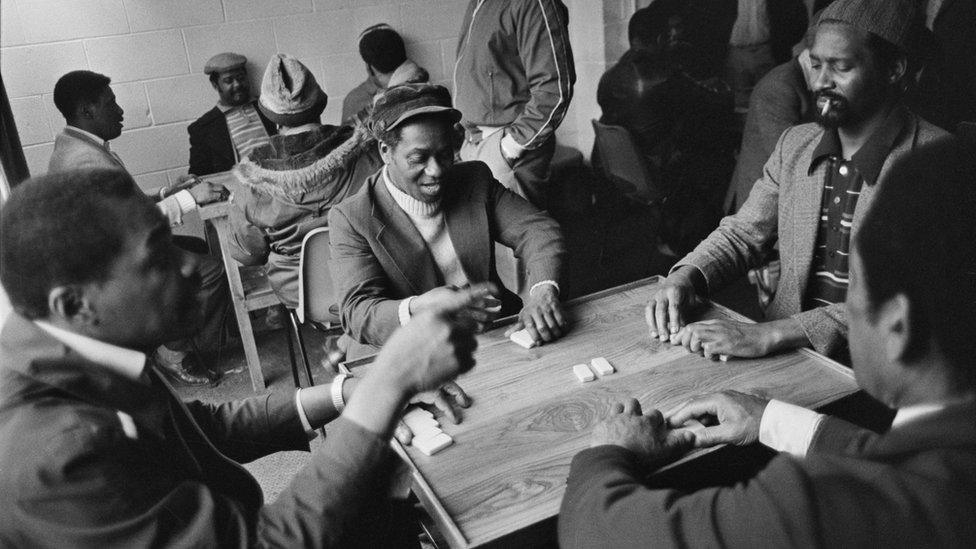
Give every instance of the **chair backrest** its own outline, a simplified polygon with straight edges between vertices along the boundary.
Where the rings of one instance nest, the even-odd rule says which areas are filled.
[[[299,278],[299,303],[296,312],[300,322],[316,322],[331,327],[339,322],[339,317],[330,310],[337,303],[338,297],[329,266],[331,255],[328,226],[311,230],[303,239],[300,261]]]
[[[620,126],[604,124],[594,119],[592,123],[595,134],[595,143],[600,159],[604,175],[627,197],[642,204],[651,204],[659,200],[659,192],[656,186],[634,139],[627,129]]]

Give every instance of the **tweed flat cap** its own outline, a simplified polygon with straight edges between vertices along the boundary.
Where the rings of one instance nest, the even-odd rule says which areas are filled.
[[[269,62],[262,80],[259,107],[268,118],[279,125],[288,126],[297,126],[311,122],[318,122],[328,100],[327,94],[321,89],[314,76],[298,59],[289,55],[278,53]]]
[[[419,84],[406,84],[390,88],[375,99],[369,125],[375,136],[395,128],[410,118],[423,114],[434,113],[448,113],[454,123],[461,119],[461,112],[453,108],[450,93],[444,86],[421,83]]]
[[[229,52],[225,52],[212,56],[206,63],[204,67],[204,73],[208,75],[227,71],[239,68],[244,67],[247,61],[246,57],[239,54]]]
[[[872,33],[905,51],[911,51],[918,23],[918,15],[915,0],[836,0],[824,9],[820,17],[820,22],[837,21],[849,24],[854,27]]]

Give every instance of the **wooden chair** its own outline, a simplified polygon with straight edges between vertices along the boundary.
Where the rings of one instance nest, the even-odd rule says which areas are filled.
[[[301,330],[301,326],[307,323],[317,330],[335,334],[341,333],[341,329],[337,303],[338,295],[329,268],[331,254],[328,227],[322,227],[310,231],[303,239],[300,261],[298,308],[289,310],[290,332],[288,336],[288,344],[293,376],[296,386],[300,386],[298,370],[292,339],[296,342],[304,370],[310,385],[314,384],[310,364]]]

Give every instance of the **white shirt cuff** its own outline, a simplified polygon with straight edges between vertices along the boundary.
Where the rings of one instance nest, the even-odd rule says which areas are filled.
[[[416,296],[410,296],[410,297],[403,299],[400,303],[398,307],[398,317],[400,326],[406,325],[409,321],[411,317],[409,306],[412,301]]]
[[[196,202],[192,195],[189,191],[184,189],[173,195],[179,206],[182,213],[185,214],[197,208]]]
[[[552,280],[544,280],[539,282],[532,285],[529,291],[530,296],[533,292],[533,291],[540,287],[544,285],[552,285],[556,290],[558,294],[560,291],[560,286],[556,281]]]
[[[760,424],[759,441],[763,444],[777,451],[788,453],[796,457],[805,457],[818,427],[823,420],[825,416],[808,409],[772,399],[765,408]]]
[[[303,429],[310,440],[316,437],[317,433],[310,424],[300,398],[301,388],[295,390],[295,404],[300,421]]]

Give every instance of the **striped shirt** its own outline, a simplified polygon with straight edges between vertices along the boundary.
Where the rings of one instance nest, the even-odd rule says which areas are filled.
[[[885,161],[898,137],[906,125],[908,114],[904,107],[896,107],[875,132],[849,160],[843,158],[841,143],[836,130],[826,131],[813,153],[810,174],[814,171],[821,162],[826,162],[827,167],[823,189],[819,223],[811,269],[811,275],[804,299],[803,311],[845,301],[849,282],[849,257],[853,217],[863,185],[875,185]]]
[[[221,106],[225,116],[231,139],[234,145],[238,160],[247,157],[254,149],[269,143],[269,136],[252,102],[241,106],[227,109]]]

